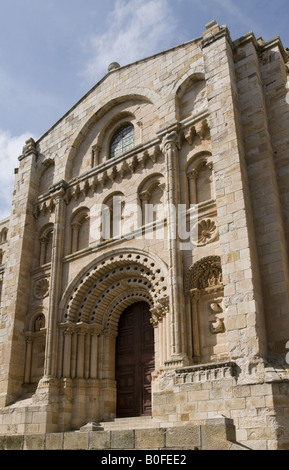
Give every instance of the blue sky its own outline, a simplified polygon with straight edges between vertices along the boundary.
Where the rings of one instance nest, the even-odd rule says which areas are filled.
[[[26,140],[32,135],[36,140],[43,134],[95,84],[104,76],[110,63],[116,61],[124,65],[201,36],[207,23],[214,19],[221,25],[227,24],[233,40],[251,31],[267,40],[279,35],[285,47],[289,47],[288,0],[92,0],[0,0],[0,219],[9,216],[14,176],[14,168],[18,166],[18,157]]]

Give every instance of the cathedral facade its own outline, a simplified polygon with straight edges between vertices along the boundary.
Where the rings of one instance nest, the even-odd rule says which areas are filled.
[[[26,142],[15,173],[15,184],[10,218],[0,222],[1,302],[0,331],[0,435],[48,434],[79,430],[88,423],[103,423],[119,418],[149,417],[156,427],[188,426],[224,417],[233,421],[238,443],[253,449],[289,449],[289,359],[288,259],[289,219],[289,144],[288,53],[278,37],[266,42],[250,33],[232,42],[228,28],[213,21],[207,25],[202,37],[126,66],[111,63],[105,77],[36,142],[32,139]]]

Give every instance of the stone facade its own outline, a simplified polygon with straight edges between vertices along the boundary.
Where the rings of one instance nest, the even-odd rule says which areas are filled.
[[[250,33],[233,42],[227,28],[213,21],[207,25],[202,37],[127,66],[111,65],[106,76],[36,142],[27,140],[17,170],[10,218],[0,223],[1,282],[0,377],[0,435],[19,437],[38,434],[40,442],[81,428],[87,423],[111,421],[117,416],[118,387],[115,362],[119,320],[126,309],[141,302],[149,307],[154,338],[154,366],[151,375],[151,412],[155,428],[177,429],[181,426],[204,426],[207,420],[230,419],[235,426],[237,442],[251,449],[289,449],[289,416],[287,347],[289,343],[288,276],[289,193],[288,188],[288,142],[289,108],[287,93],[289,55],[278,37],[266,42]]]

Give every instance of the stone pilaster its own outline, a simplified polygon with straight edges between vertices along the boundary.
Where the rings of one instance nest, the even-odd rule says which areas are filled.
[[[1,327],[0,336],[5,337],[5,341],[1,343],[0,355],[1,359],[0,382],[0,406],[8,405],[21,395],[22,385],[24,381],[25,341],[24,331],[25,321],[29,303],[30,281],[30,273],[33,257],[33,245],[35,230],[35,220],[33,216],[33,203],[36,196],[37,186],[35,167],[37,156],[37,151],[34,139],[29,139],[23,149],[23,155],[19,157],[20,163],[15,178],[12,212],[10,217],[9,234],[6,255],[6,266],[2,292]]]
[[[271,135],[280,123],[276,124],[276,120],[268,120],[271,111],[269,107],[276,94],[276,89],[282,91],[282,76],[280,60],[281,52],[271,52],[270,81],[265,73],[269,60],[265,60],[266,55],[260,60],[259,45],[252,34],[237,43],[238,48],[236,52],[236,71],[239,95],[247,165],[250,189],[252,199],[257,248],[263,292],[267,334],[269,345],[269,355],[278,355],[284,361],[285,344],[289,337],[288,313],[289,309],[288,300],[288,256],[282,211],[280,200],[284,193],[278,186],[277,176],[279,152],[273,150]],[[284,105],[278,96],[278,102],[282,103],[283,111],[274,109],[273,116],[284,117]],[[286,167],[288,167],[288,155],[286,155]],[[283,86],[285,94],[285,85],[283,80]],[[268,90],[274,95],[270,96]],[[270,91],[274,89],[274,94]]]
[[[264,356],[266,352],[266,344],[262,296],[258,266],[256,262],[257,256],[254,228],[242,140],[234,62],[233,57],[233,49],[229,33],[226,27],[221,28],[214,22],[208,25],[203,37],[202,45],[207,86],[214,171],[216,186],[216,198],[220,236],[220,245],[223,275],[224,293],[224,301],[226,316],[226,329],[229,352],[232,359],[248,362],[250,358]]]

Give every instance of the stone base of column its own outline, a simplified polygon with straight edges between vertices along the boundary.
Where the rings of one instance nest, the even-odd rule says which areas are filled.
[[[39,381],[35,394],[33,396],[33,403],[49,404],[58,403],[59,399],[59,380],[53,377],[44,377]]]
[[[166,369],[175,369],[181,367],[187,366],[189,365],[189,361],[186,355],[178,354],[179,355],[174,355],[170,358],[164,362],[165,368]]]

